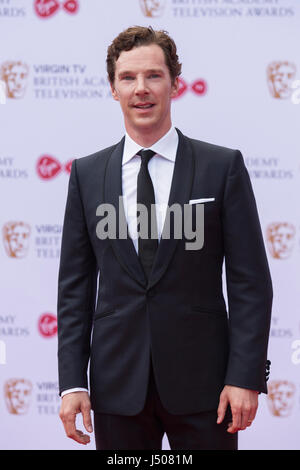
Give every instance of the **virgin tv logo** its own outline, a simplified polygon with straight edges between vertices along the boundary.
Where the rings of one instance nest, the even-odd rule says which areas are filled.
[[[37,15],[41,18],[45,19],[51,17],[55,14],[60,10],[64,10],[67,14],[76,14],[79,8],[78,0],[67,0],[63,1],[53,0],[34,0],[34,9]]]
[[[41,335],[45,338],[50,338],[56,336],[57,332],[57,317],[50,313],[46,313],[41,315],[38,321],[38,330]]]
[[[177,95],[173,99],[177,99],[181,97],[188,91],[190,91],[196,95],[200,96],[204,96],[207,92],[207,82],[203,79],[198,79],[194,80],[191,84],[188,84],[183,78],[179,78],[179,89]]]
[[[41,179],[46,180],[52,179],[64,170],[65,172],[69,174],[71,170],[72,163],[73,159],[64,164],[62,164],[54,157],[50,155],[42,155],[38,160],[36,166],[36,170],[38,175]]]

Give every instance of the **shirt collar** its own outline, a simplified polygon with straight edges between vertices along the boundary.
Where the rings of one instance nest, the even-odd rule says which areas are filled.
[[[178,144],[178,135],[176,131],[175,127],[171,127],[169,131],[160,139],[156,142],[149,148],[161,156],[173,162],[175,162]],[[123,154],[122,165],[126,164],[130,160],[143,148],[132,139],[126,131],[125,139],[124,150]]]

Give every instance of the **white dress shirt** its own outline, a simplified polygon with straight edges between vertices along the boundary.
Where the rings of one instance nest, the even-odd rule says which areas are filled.
[[[160,240],[164,223],[171,185],[178,143],[178,135],[175,128],[171,128],[160,140],[147,149],[153,150],[155,154],[148,164],[149,173],[153,183],[155,198],[158,235]],[[125,214],[128,226],[129,234],[133,241],[136,250],[138,253],[137,220],[137,177],[140,169],[141,161],[141,157],[136,153],[143,148],[132,140],[130,136],[126,134],[122,164],[122,189]]]
[[[158,236],[160,240],[166,213],[169,197],[178,144],[178,135],[174,127],[170,127],[172,128],[159,140],[146,150],[151,149],[156,153],[151,159],[148,164],[149,173],[153,184],[155,196]],[[139,172],[141,161],[141,157],[136,155],[143,147],[137,144],[126,132],[122,162],[122,191],[125,214],[128,226],[129,234],[133,241],[135,249],[138,253],[137,220],[137,177]],[[71,388],[61,393],[62,398],[65,394],[77,391],[88,391],[84,388]]]

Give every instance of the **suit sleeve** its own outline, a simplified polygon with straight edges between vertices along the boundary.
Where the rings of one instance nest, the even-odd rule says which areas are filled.
[[[228,366],[225,380],[225,384],[237,386],[267,393],[266,379],[267,353],[273,293],[271,280],[258,213],[249,175],[240,152],[236,150],[227,178],[223,203],[223,220],[224,242],[226,277],[229,317],[229,338],[230,344]]]
[[[76,387],[88,389],[87,370],[90,353],[90,341],[92,326],[92,320],[95,304],[97,280],[97,264],[90,240],[85,219],[78,181],[76,160],[73,160],[69,182],[67,199],[64,218],[60,262],[58,280],[58,297],[57,306],[58,328],[58,357],[59,379],[59,392]]]

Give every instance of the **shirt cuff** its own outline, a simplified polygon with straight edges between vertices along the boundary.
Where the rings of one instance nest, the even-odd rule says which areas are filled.
[[[61,397],[63,397],[65,395],[70,393],[83,391],[88,392],[88,390],[84,388],[78,388],[80,387],[76,388],[68,389],[64,391],[61,393]]]

